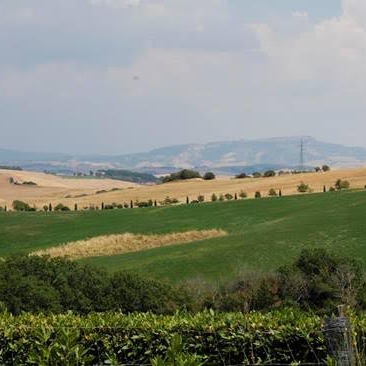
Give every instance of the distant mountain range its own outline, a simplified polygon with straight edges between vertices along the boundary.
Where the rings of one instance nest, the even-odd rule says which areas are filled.
[[[254,170],[277,169],[295,169],[299,166],[301,137],[284,137],[254,140],[243,140],[216,142],[204,144],[193,144],[165,147],[143,153],[115,156],[82,155],[35,153],[30,153],[0,149],[0,165],[6,165],[19,166],[25,169],[43,171],[49,171],[61,173],[69,173],[77,171],[86,172],[99,169],[127,169],[156,174],[163,174],[184,168],[193,168],[204,171],[211,170],[224,174],[233,174],[243,171],[250,173]],[[366,165],[366,149],[358,147],[349,147],[341,145],[322,142],[307,136],[304,140],[304,162],[307,167],[313,167],[325,164],[335,167],[349,167]]]

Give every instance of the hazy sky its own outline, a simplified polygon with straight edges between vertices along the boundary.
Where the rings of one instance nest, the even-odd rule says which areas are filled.
[[[310,135],[323,140],[352,145],[366,146],[366,0],[75,0],[1,0],[0,8],[0,147],[36,151],[118,154],[148,150],[155,147],[184,143],[244,138],[249,139],[275,136]]]

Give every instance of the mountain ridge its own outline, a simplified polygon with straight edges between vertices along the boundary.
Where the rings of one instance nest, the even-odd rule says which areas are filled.
[[[220,141],[205,143],[193,143],[161,147],[145,152],[110,156],[94,154],[40,153],[30,153],[4,149],[0,149],[0,164],[16,165],[26,169],[45,170],[73,171],[77,170],[82,171],[111,168],[120,169],[132,169],[140,171],[163,170],[188,168],[227,169],[261,166],[270,166],[286,168],[295,168],[299,166],[301,140],[303,140],[304,148],[304,161],[306,166],[313,167],[318,165],[327,164],[334,167],[350,167],[366,165],[366,149],[361,147],[351,147],[338,144],[323,142],[309,136],[303,137],[291,136],[293,137],[277,137],[247,140],[242,139],[227,141]]]

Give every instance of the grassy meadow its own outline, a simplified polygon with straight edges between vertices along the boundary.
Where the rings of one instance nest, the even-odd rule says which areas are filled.
[[[191,279],[203,279],[211,281],[218,281],[227,279],[242,272],[275,270],[279,265],[291,262],[304,247],[325,247],[331,252],[366,260],[366,191],[345,191],[340,192],[225,202],[158,207],[154,208],[48,213],[41,212],[29,213],[14,212],[0,213],[0,256],[4,257],[16,253],[28,253],[63,243],[95,237],[101,235],[129,233],[142,234],[165,234],[195,230],[222,229],[229,233],[226,236],[202,241],[106,257],[94,257],[81,260],[113,271],[122,269],[131,270],[174,282]]]

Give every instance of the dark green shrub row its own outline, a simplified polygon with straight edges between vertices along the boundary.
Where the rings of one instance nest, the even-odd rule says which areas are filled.
[[[182,349],[187,354],[195,354],[208,365],[261,364],[272,364],[317,363],[326,360],[326,354],[322,332],[323,319],[288,309],[282,311],[265,314],[255,313],[244,315],[240,313],[215,314],[211,312],[203,312],[193,316],[180,314],[172,316],[158,316],[150,314],[121,315],[108,313],[104,314],[92,314],[86,317],[81,317],[70,314],[56,316],[32,315],[27,314],[17,317],[13,317],[6,314],[0,316],[0,363],[4,365],[28,365],[32,364],[45,365],[68,364],[72,365],[141,364],[149,364],[154,357],[165,356],[174,336],[180,334],[182,341]]]
[[[9,257],[0,263],[0,300],[4,308],[13,314],[18,314],[22,312],[31,312],[62,313],[70,310],[76,313],[83,314],[93,311],[101,312],[106,311],[114,311],[131,312],[136,311],[145,312],[149,311],[160,314],[173,312],[178,308],[182,307],[181,302],[187,302],[180,299],[180,295],[169,285],[149,279],[145,279],[135,274],[123,272],[118,272],[110,275],[104,271],[93,267],[61,259],[50,259],[34,256]]]

